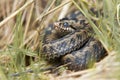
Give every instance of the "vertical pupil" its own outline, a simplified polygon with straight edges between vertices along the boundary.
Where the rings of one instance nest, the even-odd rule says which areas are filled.
[[[70,26],[69,25],[66,21],[63,25],[66,27]]]

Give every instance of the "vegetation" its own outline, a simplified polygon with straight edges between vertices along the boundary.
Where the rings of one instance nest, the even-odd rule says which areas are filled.
[[[120,0],[26,0],[20,0],[22,1],[16,0],[1,0],[0,3],[0,80],[50,80],[48,79],[55,80],[61,80],[72,79],[85,80],[87,79],[92,80],[105,79],[103,80],[112,79],[120,79],[120,72],[119,74],[120,68],[119,69],[120,63],[120,48],[119,50],[120,42]],[[49,71],[44,71],[44,68],[47,68],[47,64],[40,56],[42,44],[42,39],[44,34],[43,30],[51,23],[65,16],[69,11],[74,10],[72,9],[77,9],[81,11],[87,18],[90,24],[93,28],[96,34],[96,36],[102,43],[108,52],[108,56],[103,60],[95,65],[94,68],[86,70],[75,72],[71,72],[67,73],[67,70],[65,73],[65,70],[61,68],[60,70],[61,72],[60,76],[55,76],[54,78],[54,74],[50,74]],[[88,9],[92,7],[93,7],[99,11],[99,13],[97,17],[92,14]],[[96,25],[90,20],[92,19],[93,19],[97,21],[97,25]]]

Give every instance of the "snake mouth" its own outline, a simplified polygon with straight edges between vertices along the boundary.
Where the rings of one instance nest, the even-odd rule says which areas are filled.
[[[75,28],[70,25],[69,25],[66,23],[54,22],[54,28],[57,30],[64,31],[71,32],[75,31]]]

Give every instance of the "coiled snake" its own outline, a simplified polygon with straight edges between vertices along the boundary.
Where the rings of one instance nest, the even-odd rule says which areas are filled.
[[[106,52],[106,51],[102,45],[98,40],[94,38],[93,33],[94,35],[94,32],[92,28],[89,24],[87,20],[83,15],[81,12],[77,11],[76,12],[71,14],[64,18],[56,22],[54,22],[54,24],[45,30],[45,35],[43,47],[43,51],[42,55],[46,57],[48,61],[49,60],[54,60],[56,58],[60,58],[62,63],[65,64],[67,64],[68,69],[77,71],[78,70],[82,70],[90,67],[91,63],[100,61],[103,58],[107,55]]]

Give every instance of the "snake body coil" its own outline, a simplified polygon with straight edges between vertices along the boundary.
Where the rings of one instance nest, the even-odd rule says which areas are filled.
[[[87,21],[87,19],[80,13],[82,12],[77,12],[69,15],[69,17],[64,18],[59,21],[55,22],[53,26],[52,25],[52,30],[57,31],[54,33],[49,34],[51,35],[46,34],[45,40],[49,40],[45,42],[44,41],[43,47],[43,51],[42,55],[46,57],[47,57],[48,60],[61,57],[61,62],[64,64],[68,64],[68,69],[75,70],[80,70],[88,68],[91,63],[99,61],[107,55],[106,52],[106,51],[100,42],[101,41],[96,40],[91,34],[93,34],[94,33],[92,28]],[[52,38],[50,35],[54,36],[56,38]],[[48,33],[48,32],[49,31],[45,32]]]

